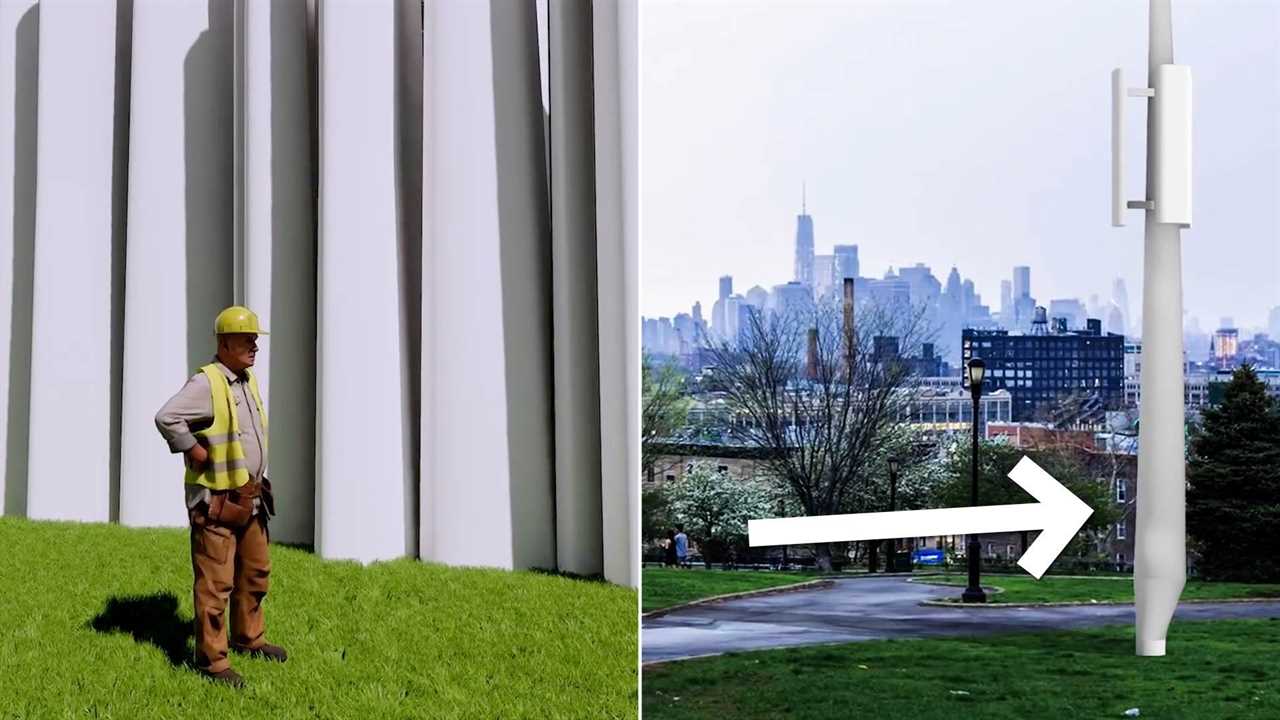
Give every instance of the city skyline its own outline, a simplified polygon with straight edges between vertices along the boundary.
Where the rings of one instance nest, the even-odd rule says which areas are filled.
[[[1146,51],[1133,37],[1145,28],[1145,3],[891,3],[711,5],[661,2],[646,6],[642,26],[642,314],[669,317],[714,298],[715,277],[727,274],[743,289],[792,279],[794,233],[802,199],[812,218],[815,254],[829,254],[834,245],[859,244],[863,277],[881,277],[887,269],[923,262],[942,278],[956,265],[994,309],[1012,266],[1032,266],[1038,299],[1109,297],[1115,276],[1126,279],[1133,320],[1141,315],[1142,216],[1132,213],[1124,229],[1109,226],[1109,71],[1116,66],[1139,78]],[[1279,62],[1280,4],[1178,2],[1179,53],[1196,71],[1196,220],[1184,244],[1184,304],[1203,330],[1213,329],[1225,315],[1244,328],[1266,327],[1269,310],[1280,304],[1280,217],[1270,209],[1280,190]],[[1142,146],[1128,143],[1129,194],[1141,194]],[[1054,25],[1052,51],[1047,53],[1026,25]],[[1130,112],[1130,136],[1141,137],[1144,112]]]
[[[984,294],[961,269],[953,266],[940,274],[937,266],[920,259],[889,267],[883,274],[864,274],[859,272],[858,245],[837,245],[828,253],[817,252],[820,246],[809,245],[808,229],[812,223],[812,215],[798,215],[810,221],[799,223],[794,246],[797,257],[806,249],[810,252],[810,264],[833,272],[837,284],[844,268],[853,268],[843,276],[876,280],[888,278],[906,280],[908,273],[915,275],[924,271],[943,286],[950,285],[950,275],[954,272],[964,285],[970,286],[980,302],[995,316],[1008,311],[1011,317],[1022,318],[1011,326],[1025,325],[1035,307],[1044,307],[1049,317],[1067,317],[1074,328],[1083,327],[1085,317],[1097,318],[1109,327],[1115,325],[1107,315],[1109,306],[1114,305],[1123,313],[1124,334],[1140,336],[1140,307],[1136,307],[1128,291],[1129,280],[1119,275],[1110,279],[1106,293],[1076,294],[1050,298],[1037,291],[1034,268],[1027,266],[1008,267],[1008,276],[1000,280],[1002,293]],[[755,278],[747,281],[727,273],[715,276],[715,291],[706,296],[697,296],[671,314],[642,314],[645,319],[674,318],[681,314],[693,316],[693,307],[712,308],[716,302],[733,296],[749,300],[751,291],[771,292],[779,286],[798,281],[803,274],[797,258],[792,277]],[[1198,329],[1212,332],[1220,327],[1249,328],[1236,324],[1222,325],[1221,320],[1234,319],[1229,316],[1207,320],[1188,311],[1187,326],[1198,320]],[[821,274],[810,270],[812,282],[807,284],[817,297],[832,289],[835,284],[822,282]],[[1279,306],[1266,310],[1263,323],[1256,328],[1266,333],[1271,320],[1280,310]],[[1024,310],[1018,302],[1023,296],[1032,303]],[[709,323],[715,321],[713,315],[706,318]],[[842,252],[848,260],[842,265]]]

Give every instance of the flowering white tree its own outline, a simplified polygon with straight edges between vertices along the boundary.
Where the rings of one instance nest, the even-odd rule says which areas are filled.
[[[663,491],[666,495],[673,520],[684,526],[688,535],[701,546],[704,561],[709,566],[715,551],[740,541],[747,536],[747,520],[772,517],[777,491],[763,483],[731,477],[728,473],[721,472],[708,462],[698,460],[681,479],[664,485]]]

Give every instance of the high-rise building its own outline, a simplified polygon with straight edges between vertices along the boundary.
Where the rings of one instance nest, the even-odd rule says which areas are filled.
[[[1013,311],[1012,302],[1012,282],[1009,280],[1001,280],[1000,322],[1007,326],[1011,324],[1013,319],[1012,316]]]
[[[693,318],[688,313],[679,313],[671,320],[675,332],[676,354],[683,356],[688,354],[695,346],[695,340],[697,333]]]
[[[1013,269],[1013,296],[1015,299],[1023,297],[1030,297],[1030,266],[1015,266]]]
[[[1276,341],[1280,341],[1280,305],[1271,309],[1268,318],[1268,333],[1271,339]]]
[[[1084,329],[1086,320],[1088,316],[1084,305],[1077,298],[1067,298],[1065,299],[1051,299],[1048,311],[1049,318],[1065,318],[1069,329],[1073,330]]]
[[[1124,315],[1120,308],[1113,301],[1109,306],[1106,318],[1106,332],[1124,335],[1126,331],[1126,324]]]
[[[820,299],[830,293],[836,284],[835,255],[815,255],[813,266],[813,290],[815,299]]]
[[[794,316],[804,318],[811,311],[813,303],[812,295],[809,287],[801,283],[794,281],[785,284],[775,285],[770,296],[769,309],[777,315],[783,317]]]
[[[742,295],[735,294],[725,300],[725,315],[726,321],[724,329],[722,333],[722,338],[733,343],[740,336],[741,326],[741,309],[746,305],[745,300]]]
[[[1013,317],[1009,329],[1014,331],[1027,332],[1033,322],[1036,304],[1030,288],[1030,266],[1014,266],[1013,271],[1013,284],[1012,291]]]
[[[933,276],[930,268],[922,263],[916,263],[913,267],[900,268],[897,276],[909,284],[912,303],[917,306],[923,305],[929,308],[935,307],[941,294],[941,284],[937,278]]]
[[[812,216],[808,215],[802,199],[802,212],[797,217],[797,227],[795,239],[795,281],[812,288],[814,284],[814,232]]]
[[[757,285],[749,289],[745,295],[747,303],[758,310],[763,311],[769,299],[769,292],[761,286]]]
[[[702,307],[700,302],[695,302],[692,309],[693,334],[691,338],[692,348],[702,347],[707,342],[707,332],[708,328],[707,323],[702,314]]]
[[[841,282],[847,278],[856,278],[860,276],[860,270],[857,244],[851,245],[835,245],[833,250],[836,266],[836,281]]]
[[[726,304],[729,298],[733,293],[733,283],[732,276],[727,275],[719,277],[719,297],[713,305],[711,322],[712,336],[718,340],[727,339],[728,318],[726,312]]]
[[[1127,287],[1124,279],[1120,277],[1116,277],[1113,282],[1112,291],[1112,301],[1120,311],[1123,323],[1123,328],[1118,332],[1127,333],[1128,331],[1131,317],[1127,292]]]
[[[883,279],[870,279],[865,284],[865,295],[877,308],[894,313],[901,313],[895,316],[904,319],[910,312],[912,304],[911,285],[891,272]]]
[[[1228,367],[1230,363],[1237,355],[1239,348],[1239,334],[1237,329],[1233,327],[1222,327],[1214,333],[1212,340],[1212,357],[1218,362],[1220,367]]]

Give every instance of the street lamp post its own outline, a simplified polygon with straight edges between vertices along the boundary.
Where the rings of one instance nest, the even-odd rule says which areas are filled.
[[[979,413],[980,399],[985,372],[985,364],[982,359],[974,357],[968,364],[967,368],[969,384],[973,404],[972,423],[971,480],[971,506],[978,506],[978,451]],[[980,556],[981,548],[980,539],[977,534],[970,534],[967,552],[968,576],[968,585],[962,595],[962,601],[966,603],[986,603],[986,596],[980,585]]]
[[[889,511],[892,512],[896,510],[896,487],[899,468],[899,462],[897,458],[889,458],[888,465],[890,477],[890,488]],[[899,547],[897,537],[890,540],[890,546],[886,565],[888,572],[897,572],[897,560]]]

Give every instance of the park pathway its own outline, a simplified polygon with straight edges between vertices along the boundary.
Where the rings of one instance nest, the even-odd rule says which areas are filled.
[[[918,605],[923,600],[957,595],[961,589],[907,582],[905,577],[838,579],[831,588],[757,596],[687,608],[642,622],[642,662],[664,661],[736,651],[890,638],[955,636],[1068,629],[1134,623],[1133,605],[1073,606],[1069,607],[957,609]],[[1182,604],[1175,617],[1190,620],[1280,617],[1280,600],[1272,602]]]

